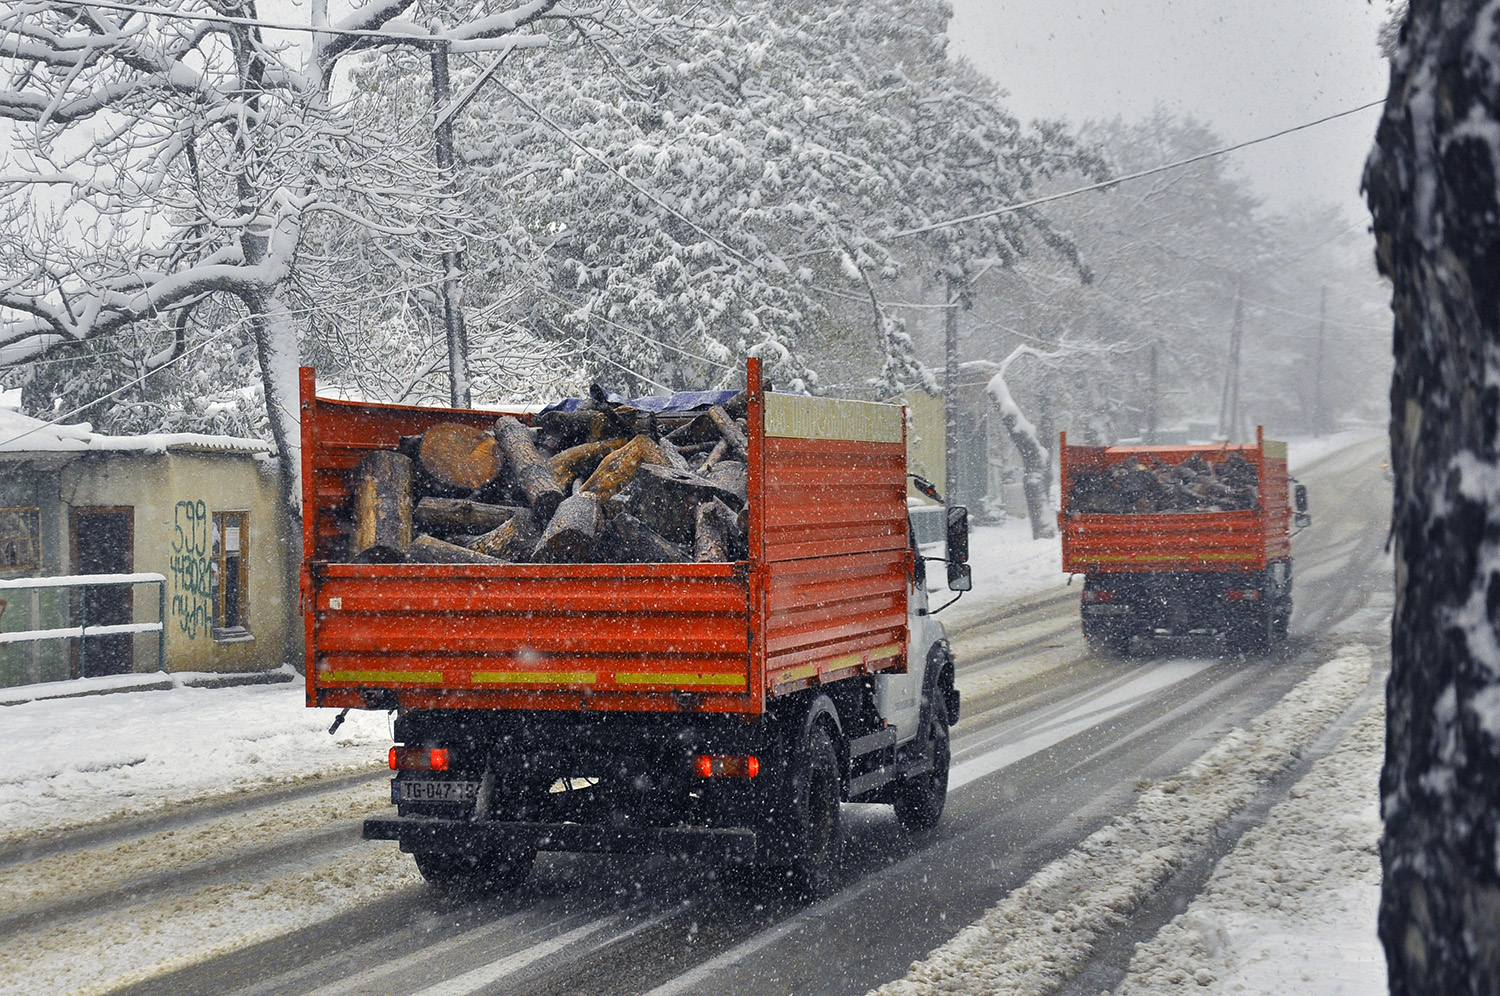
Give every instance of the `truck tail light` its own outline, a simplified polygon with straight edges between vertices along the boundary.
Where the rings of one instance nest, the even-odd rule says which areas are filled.
[[[1086,602],[1105,602],[1112,601],[1114,596],[1113,592],[1109,590],[1091,590],[1083,592],[1082,600]]]
[[[1260,591],[1253,589],[1231,589],[1226,592],[1226,599],[1230,601],[1249,600],[1259,599],[1261,594]]]
[[[759,758],[753,755],[739,756],[696,755],[693,760],[694,768],[697,774],[702,778],[719,777],[736,777],[753,778],[757,776],[760,768]]]
[[[445,771],[449,769],[449,751],[445,748],[413,747],[394,746],[390,749],[388,757],[389,767],[393,770],[416,770]]]

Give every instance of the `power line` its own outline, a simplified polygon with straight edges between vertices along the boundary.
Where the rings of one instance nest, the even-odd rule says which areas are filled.
[[[286,23],[208,12],[181,11],[105,0],[71,0],[68,6],[132,13],[169,19],[204,21],[240,26],[300,33],[353,37],[404,45],[427,46],[442,44],[469,45],[479,41],[502,41],[503,37],[494,39],[450,39],[435,35],[427,35],[367,29],[353,29]],[[570,11],[547,15],[555,20],[578,16]]]
[[[1266,135],[1179,160],[1104,181],[1041,197],[898,232],[888,237],[893,240],[909,237],[1030,208],[1087,192],[1104,189],[1128,181],[1141,178],[1196,163],[1304,130],[1384,104],[1383,99],[1374,101]]]

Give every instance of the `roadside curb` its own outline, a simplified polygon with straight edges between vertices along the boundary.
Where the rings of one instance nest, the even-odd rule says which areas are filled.
[[[67,687],[73,683],[54,682],[41,686],[21,686],[0,690],[0,707],[20,705],[57,699],[72,699],[118,693],[168,690],[181,687],[210,689],[251,685],[289,683],[301,678],[291,667],[284,666],[275,670],[231,673],[194,672],[162,675],[153,677],[142,675],[140,681],[76,687]],[[78,679],[89,683],[92,679]]]

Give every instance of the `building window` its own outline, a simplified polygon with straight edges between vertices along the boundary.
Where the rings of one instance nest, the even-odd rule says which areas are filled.
[[[39,508],[2,508],[0,512],[0,571],[40,570],[39,520]]]
[[[249,638],[248,557],[248,514],[243,512],[214,512],[213,516],[212,553],[210,564],[210,593],[214,611],[213,633],[214,639],[227,640]]]

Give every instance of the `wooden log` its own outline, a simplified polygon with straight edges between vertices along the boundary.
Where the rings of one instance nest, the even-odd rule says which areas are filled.
[[[576,445],[557,453],[548,462],[556,483],[561,490],[568,493],[577,478],[587,479],[604,458],[627,442],[625,438],[614,439]]]
[[[396,450],[414,461],[419,460],[421,443],[423,438],[421,434],[400,436]]]
[[[692,466],[686,458],[675,445],[661,440],[658,444],[662,452],[668,458],[668,465],[685,472],[691,472]]]
[[[707,443],[711,444],[719,441],[722,437],[712,418],[705,414],[699,414],[684,424],[679,426],[666,434],[664,440],[680,447]]]
[[[669,540],[686,546],[692,543],[695,525],[694,511],[701,502],[717,499],[738,507],[739,501],[732,493],[699,476],[663,466],[642,465],[627,488],[621,492],[623,509]]]
[[[416,527],[443,537],[456,533],[483,533],[492,530],[515,515],[520,509],[515,506],[494,504],[459,498],[425,497],[418,501],[414,513],[414,523]]]
[[[423,471],[431,480],[444,487],[470,491],[481,487],[498,477],[503,465],[500,448],[494,436],[476,427],[459,423],[439,423],[428,428],[422,435],[418,460]]]
[[[603,501],[618,493],[628,485],[642,465],[670,466],[670,462],[655,443],[641,434],[604,458],[582,486],[582,491],[595,494]]]
[[[566,499],[560,504],[535,547],[533,561],[554,563],[583,562],[588,560],[602,527],[601,504],[598,496],[588,492],[581,492]]]
[[[619,511],[608,519],[607,538],[611,562],[628,563],[678,563],[687,562],[691,559],[684,548],[669,541],[627,512]]]
[[[368,453],[354,469],[353,496],[354,529],[351,537],[350,554],[366,562],[403,559],[412,541],[412,499],[415,470],[412,460],[396,452],[383,450]]]
[[[694,561],[699,562],[726,562],[731,560],[731,534],[735,525],[735,513],[720,501],[714,499],[699,504],[696,509],[694,539]]]
[[[706,474],[730,452],[730,446],[728,442],[721,439],[712,449],[706,459],[699,465],[697,472],[701,475]]]
[[[749,390],[741,390],[724,404],[723,408],[731,416],[738,419],[747,417],[749,408]],[[769,384],[765,389],[770,390]]]
[[[422,534],[412,541],[407,552],[407,560],[411,562],[446,563],[484,563],[497,564],[503,562],[467,547],[461,546],[439,539],[427,534]]]
[[[748,442],[744,431],[738,422],[721,407],[713,406],[708,409],[707,413],[722,437],[728,444],[733,454],[738,460],[748,460]]]
[[[511,468],[511,477],[541,521],[548,521],[565,496],[564,492],[557,484],[548,462],[539,455],[529,429],[513,416],[502,416],[495,424],[495,434],[507,462]]]
[[[542,531],[537,523],[535,514],[529,510],[523,510],[493,530],[479,537],[469,545],[471,549],[504,562],[526,562],[530,560],[537,539]]]
[[[738,497],[740,506],[748,501],[748,466],[742,462],[725,460],[715,465],[706,476],[708,480]]]

